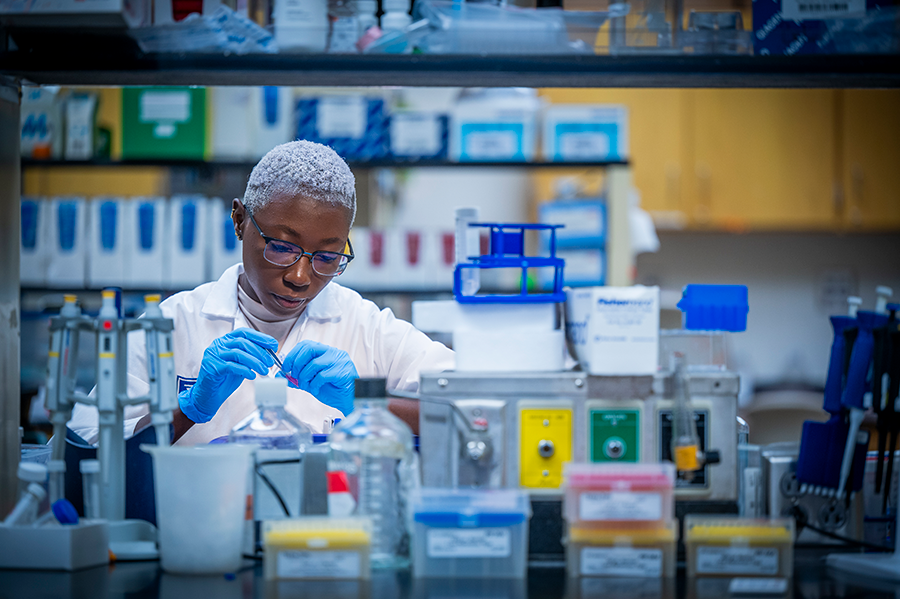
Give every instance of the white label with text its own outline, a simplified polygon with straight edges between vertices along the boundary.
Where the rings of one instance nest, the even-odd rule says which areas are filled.
[[[696,573],[709,574],[742,574],[777,575],[779,567],[779,550],[775,548],[730,547],[700,546],[697,550]]]
[[[581,520],[659,520],[662,516],[662,497],[657,493],[635,492],[591,492],[581,494],[579,504],[579,516]]]
[[[596,575],[630,577],[660,577],[662,573],[662,565],[663,555],[661,549],[620,547],[584,547],[581,552],[581,575]]]
[[[476,529],[430,529],[427,533],[427,555],[431,558],[503,558],[511,556],[511,537],[509,529],[503,528],[480,528]]]

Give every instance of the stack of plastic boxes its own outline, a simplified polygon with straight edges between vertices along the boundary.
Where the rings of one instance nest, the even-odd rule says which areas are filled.
[[[693,515],[685,517],[684,536],[686,553],[687,573],[689,577],[702,577],[706,576],[721,577],[747,576],[791,578],[793,572],[793,556],[794,520],[789,518],[757,519],[747,519],[726,515],[708,516]]]
[[[528,527],[531,514],[530,502],[527,494],[517,490],[434,489],[422,488],[413,495],[412,510],[414,523],[413,574],[417,577],[523,578],[526,572],[528,548]]]
[[[644,577],[674,577],[676,564],[677,522],[674,518],[674,466],[670,464],[571,464],[566,464],[564,475],[567,569],[569,576]]]

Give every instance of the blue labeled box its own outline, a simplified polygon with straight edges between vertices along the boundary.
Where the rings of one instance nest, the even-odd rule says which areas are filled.
[[[753,0],[754,51],[756,55],[797,55],[875,53],[895,53],[900,51],[900,37],[898,33],[898,20],[900,9],[892,0]]]
[[[300,99],[297,105],[297,138],[317,142],[331,147],[346,160],[364,161],[385,158],[389,150],[388,119],[384,109],[384,101],[379,98],[371,98],[355,95],[342,95]]]

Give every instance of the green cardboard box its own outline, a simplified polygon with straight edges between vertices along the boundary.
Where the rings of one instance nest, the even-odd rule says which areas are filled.
[[[167,159],[200,160],[204,159],[206,132],[206,92],[205,88],[181,87],[125,87],[122,96],[122,155],[123,159]]]

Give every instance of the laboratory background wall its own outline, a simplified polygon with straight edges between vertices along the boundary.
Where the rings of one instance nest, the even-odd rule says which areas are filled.
[[[624,148],[634,185],[633,208],[644,210],[659,239],[658,252],[645,242],[634,257],[634,282],[661,286],[662,327],[679,328],[680,314],[675,307],[683,286],[692,283],[744,284],[749,287],[748,331],[728,336],[729,365],[742,375],[741,405],[751,407],[758,390],[777,388],[817,389],[823,386],[831,338],[828,316],[844,312],[847,295],[861,295],[867,308],[873,305],[876,285],[892,286],[900,296],[900,110],[900,92],[871,90],[621,90],[546,89],[526,91],[512,102],[527,103],[535,117],[534,155],[502,167],[469,166],[448,161],[442,166],[369,167],[358,160],[354,163],[360,204],[358,231],[451,231],[455,207],[477,206],[484,221],[535,222],[543,204],[567,196],[605,200],[605,171],[602,164],[535,168],[528,162],[542,159],[540,121],[548,109],[582,105],[612,107],[625,115]],[[80,91],[96,95],[96,124],[107,136],[106,158],[79,167],[32,159],[23,164],[22,187],[25,196],[167,196],[191,192],[228,199],[240,195],[254,161],[267,149],[300,131],[292,124],[273,138],[256,138],[256,146],[230,150],[247,155],[226,157],[215,153],[229,148],[217,135],[233,130],[234,117],[221,113],[222,101],[240,101],[240,89],[208,88],[201,103],[207,128],[192,158],[182,164],[172,157],[141,165],[118,162],[130,152],[122,123],[129,93],[110,88]],[[30,410],[45,368],[48,317],[61,302],[62,286],[30,284],[23,289],[22,424],[40,427],[40,406]],[[452,115],[464,91],[457,88],[343,89],[280,88],[277,93],[292,108],[301,102],[340,95],[382,99],[394,112]],[[365,242],[355,248],[360,257],[340,280],[408,320],[414,299],[450,296],[447,284],[412,284],[406,269],[385,269],[366,277]],[[82,294],[89,309],[99,294],[94,290]],[[168,283],[162,291],[170,293],[185,287]]]

